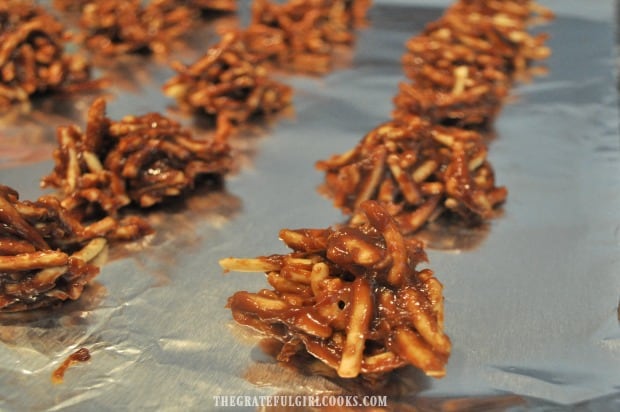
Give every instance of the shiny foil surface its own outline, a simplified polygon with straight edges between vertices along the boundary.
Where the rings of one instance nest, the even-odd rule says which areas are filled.
[[[77,300],[56,310],[0,316],[0,411],[217,410],[214,395],[386,394],[389,410],[578,410],[605,411],[620,410],[620,139],[618,119],[614,1],[541,1],[557,13],[555,21],[532,30],[549,32],[553,54],[545,63],[549,73],[514,88],[495,125],[488,157],[495,170],[497,182],[510,190],[502,216],[480,229],[425,233],[430,244],[428,265],[444,285],[446,331],[454,345],[445,378],[436,380],[408,368],[393,375],[388,386],[375,390],[278,364],[256,334],[233,323],[226,299],[237,290],[255,291],[268,286],[263,274],[223,273],[217,261],[228,256],[245,257],[289,252],[277,238],[280,228],[323,228],[346,220],[317,190],[324,176],[313,167],[316,161],[350,149],[373,127],[389,119],[398,83],[405,80],[400,63],[405,41],[441,15],[448,1],[374,1],[367,26],[358,32],[356,45],[343,53],[336,69],[324,77],[281,75],[278,79],[294,87],[293,109],[232,138],[241,165],[220,190],[202,187],[193,196],[153,209],[146,214],[157,233],[139,242],[113,248],[95,283]],[[158,111],[177,119],[200,136],[212,133],[203,120],[178,113],[174,101],[161,94],[161,85],[173,75],[170,60],[192,63],[216,37],[217,28],[247,24],[250,2],[241,0],[239,14],[203,23],[186,45],[167,58],[129,57],[104,61],[94,72],[114,80],[107,91],[109,118]],[[32,112],[7,114],[0,119],[0,183],[17,188],[22,199],[33,200],[46,192],[39,188],[39,179],[51,171],[55,127],[74,122],[84,127],[86,111],[94,95],[50,96],[34,100]],[[84,346],[90,351],[91,360],[69,367],[62,383],[52,384],[51,374],[68,356]]]

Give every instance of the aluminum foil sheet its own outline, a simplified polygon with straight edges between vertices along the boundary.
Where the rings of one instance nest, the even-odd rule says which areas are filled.
[[[145,241],[112,250],[109,262],[83,297],[52,312],[30,313],[0,318],[0,409],[8,411],[215,410],[214,395],[325,394],[358,393],[364,389],[281,366],[262,347],[258,336],[234,324],[225,306],[227,297],[239,290],[255,291],[267,285],[262,274],[223,274],[217,260],[230,256],[247,257],[288,251],[276,236],[280,228],[323,227],[344,221],[344,216],[316,191],[324,176],[314,169],[314,162],[353,147],[365,133],[389,117],[398,82],[404,80],[400,63],[404,41],[440,16],[447,1],[374,1],[369,26],[359,32],[357,43],[337,70],[324,77],[285,76],[281,79],[295,88],[294,110],[233,140],[243,167],[228,179],[222,191],[199,191],[196,195],[148,213],[158,232]],[[497,121],[489,156],[499,183],[510,189],[503,216],[479,230],[451,234],[433,240],[429,265],[444,285],[446,328],[454,346],[445,378],[436,381],[407,368],[395,375],[386,390],[389,410],[620,410],[620,139],[618,129],[615,38],[616,22],[613,2],[548,1],[559,15],[553,23],[535,29],[549,32],[553,55],[547,62],[549,74],[516,88]],[[0,182],[18,189],[23,200],[40,197],[39,179],[51,171],[55,126],[68,123],[83,124],[92,96],[50,97],[35,101],[33,112],[3,117],[0,132]],[[181,116],[159,88],[173,74],[167,62],[145,56],[110,61],[96,72],[113,78],[108,111],[111,118],[154,111],[164,112],[200,133],[208,133],[200,120]],[[248,1],[244,1],[239,16],[208,23],[194,35],[193,47],[177,50],[172,58],[191,63],[215,37],[215,26],[247,22]],[[82,346],[89,349],[93,358],[68,370],[63,384],[52,384],[51,374],[67,356]]]

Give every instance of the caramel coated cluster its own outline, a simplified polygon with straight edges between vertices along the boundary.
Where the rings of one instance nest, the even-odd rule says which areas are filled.
[[[440,19],[429,24],[422,33],[409,39],[406,44],[407,50],[402,59],[404,71],[409,80],[400,84],[398,93],[394,99],[395,107],[394,118],[405,117],[411,114],[425,118],[434,123],[470,128],[485,127],[492,123],[499,111],[515,80],[524,77],[534,62],[548,58],[551,50],[544,44],[548,36],[543,33],[535,36],[528,33],[528,25],[536,20],[549,20],[553,14],[529,0],[492,1],[460,0],[450,6]]]
[[[105,256],[107,248],[106,236],[114,230],[102,231],[95,227],[84,226],[70,215],[54,197],[45,196],[34,202],[20,201],[17,192],[11,188],[0,184],[0,312],[14,312],[47,306],[61,301],[78,299],[85,285],[99,273],[98,261]]]
[[[175,41],[187,34],[196,24],[201,17],[224,13],[235,12],[238,8],[236,0],[151,0],[145,4],[140,0],[55,0],[52,5],[60,11],[75,11],[80,13],[81,41],[92,52],[99,55],[109,56],[132,53],[147,53],[164,54],[170,50]]]
[[[411,116],[405,121],[393,120],[377,127],[367,134],[356,147],[345,153],[317,163],[317,168],[326,172],[325,193],[333,199],[335,206],[350,214],[356,213],[363,202],[371,199],[379,201],[397,221],[404,233],[409,234],[418,230],[427,222],[445,214],[455,215],[469,223],[474,224],[494,216],[496,207],[505,200],[508,191],[503,187],[496,187],[493,170],[487,159],[487,149],[480,134],[475,131],[435,125],[418,117]]]
[[[126,116],[118,122],[107,118],[105,112],[105,100],[97,99],[90,108],[85,132],[76,126],[60,127],[57,132],[58,147],[54,152],[55,167],[53,172],[43,179],[43,185],[60,189],[62,196],[62,205],[76,215],[85,217],[102,212],[111,217],[116,217],[119,209],[130,204],[145,208],[161,202],[166,198],[179,196],[191,189],[199,178],[221,179],[231,166],[230,147],[225,143],[209,140],[196,140],[176,122],[157,113],[151,113],[140,116]]]
[[[219,137],[227,137],[235,127],[257,116],[268,116],[278,112],[291,104],[292,88],[270,78],[268,68],[251,54],[239,33],[229,32],[224,34],[220,42],[209,49],[206,54],[188,67],[177,62],[174,66],[178,74],[168,81],[164,87],[165,94],[176,99],[181,107],[190,110],[197,110],[214,118],[216,123],[216,132]]]
[[[334,50],[338,45],[351,45],[354,41],[354,31],[364,20],[371,3],[369,0],[293,0],[280,4],[264,0],[254,0],[252,7],[252,23],[247,31],[252,52],[279,66],[297,72],[324,74],[330,70],[333,62]]]
[[[413,365],[433,377],[442,377],[452,344],[443,331],[443,305],[442,286],[429,269],[416,270],[416,266],[427,259],[420,242],[405,239],[397,224],[383,207],[373,200],[359,205],[365,218],[364,222],[325,229],[282,230],[279,237],[293,250],[290,254],[265,256],[252,259],[234,258],[221,259],[220,264],[225,270],[236,271],[265,272],[272,289],[263,289],[256,293],[236,292],[227,302],[236,320],[284,343],[277,359],[284,361],[299,353],[309,353],[336,371],[341,378],[354,378],[358,376],[376,377],[406,365]]]
[[[82,31],[82,41],[88,49],[97,54],[106,55],[113,55],[144,52],[149,53],[164,53],[168,51],[172,42],[185,34],[193,25],[192,11],[185,6],[172,7],[165,1],[151,1],[145,8],[140,0],[107,0],[105,1],[92,1],[85,3],[81,9],[80,24]]]
[[[44,9],[28,1],[20,0],[5,0],[0,5],[0,112],[17,103],[28,103],[32,95],[54,92],[67,92],[86,86],[90,78],[90,67],[86,60],[81,57],[67,54],[65,50],[67,35],[62,24]]]

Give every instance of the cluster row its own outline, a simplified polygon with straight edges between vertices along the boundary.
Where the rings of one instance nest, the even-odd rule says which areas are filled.
[[[110,56],[129,53],[153,53],[158,54],[167,52],[175,41],[189,32],[203,14],[213,14],[221,12],[233,12],[237,10],[236,0],[151,0],[145,6],[141,0],[109,0],[105,1],[91,0],[70,1],[64,0],[55,0],[54,5],[59,10],[80,12],[79,24],[81,31],[78,39],[90,50],[95,50],[101,54]]]
[[[408,41],[402,65],[409,82],[400,85],[392,118],[368,133],[352,150],[315,164],[326,175],[324,191],[351,218],[347,223],[326,229],[281,230],[280,237],[293,252],[250,259],[226,258],[220,262],[224,269],[265,272],[273,290],[235,293],[227,302],[236,321],[262,331],[283,344],[278,358],[285,361],[300,353],[309,353],[336,371],[340,377],[377,376],[411,363],[432,377],[443,377],[451,343],[443,330],[443,287],[430,270],[415,269],[426,257],[421,243],[406,236],[444,215],[475,223],[494,216],[498,206],[506,199],[507,189],[496,186],[483,133],[496,117],[513,83],[527,73],[533,62],[549,55],[544,36],[532,36],[526,31],[533,20],[550,18],[551,14],[530,0],[458,0],[443,16]],[[59,189],[59,199],[44,197],[33,203],[19,201],[14,190],[1,187],[0,278],[0,310],[22,310],[79,296],[82,286],[98,272],[94,263],[110,240],[136,238],[151,229],[139,218],[121,218],[119,211],[130,203],[145,208],[189,191],[200,175],[218,180],[231,169],[231,154],[226,138],[240,125],[255,116],[275,113],[290,103],[291,89],[267,76],[274,67],[317,73],[330,69],[336,46],[351,43],[353,31],[362,21],[370,2],[365,0],[292,0],[282,5],[256,0],[252,12],[252,22],[247,29],[228,32],[193,65],[176,64],[177,75],[164,86],[164,92],[183,106],[216,118],[216,139],[196,140],[176,122],[154,113],[114,121],[105,115],[105,100],[97,100],[90,109],[85,131],[75,126],[59,128],[54,170],[42,183]],[[94,28],[88,41],[108,43],[114,53],[147,48],[157,52],[161,39],[141,35],[140,13],[115,13],[135,2],[85,2],[79,6]],[[26,42],[19,40],[21,61],[35,53],[29,64],[41,73],[57,73],[45,65],[51,42],[36,29]],[[148,18],[172,37],[183,20],[184,7],[202,2],[152,1],[165,12],[165,19]],[[109,33],[120,33],[129,26],[140,42],[128,42],[129,34],[115,44]],[[0,75],[10,78],[12,69],[5,64]],[[126,26],[124,18],[138,19]]]
[[[344,224],[327,229],[282,230],[279,237],[294,251],[286,255],[273,255],[250,259],[223,258],[220,263],[225,270],[265,272],[273,290],[262,290],[256,293],[238,292],[227,301],[236,320],[263,332],[283,343],[278,358],[287,361],[297,354],[308,353],[332,368],[342,378],[375,377],[406,365],[413,365],[432,377],[443,377],[451,346],[443,330],[443,303],[442,286],[429,269],[418,271],[415,267],[426,258],[421,243],[408,236],[441,216],[450,216],[469,223],[477,223],[494,216],[497,208],[506,199],[507,189],[495,185],[493,169],[487,159],[487,146],[482,134],[497,114],[513,82],[526,72],[533,61],[550,55],[543,36],[531,37],[526,26],[537,18],[550,19],[552,14],[529,0],[459,0],[438,20],[428,25],[423,32],[408,41],[403,63],[409,82],[400,86],[392,119],[370,131],[353,149],[316,163],[316,167],[326,173],[324,192],[352,219]]]
[[[2,207],[0,211],[15,210],[10,216],[1,216],[0,239],[0,287],[4,288],[4,299],[0,299],[0,311],[25,310],[56,300],[77,299],[79,293],[61,295],[56,292],[63,281],[59,276],[66,272],[54,268],[55,278],[47,277],[45,284],[39,284],[40,270],[65,265],[56,261],[39,266],[38,260],[32,260],[34,255],[66,254],[77,245],[82,245],[96,235],[105,243],[137,239],[153,231],[146,220],[139,216],[125,216],[120,209],[131,204],[145,209],[171,197],[177,197],[191,191],[198,180],[219,183],[232,166],[232,157],[227,143],[215,140],[198,140],[174,121],[154,112],[139,116],[126,116],[118,122],[105,116],[106,102],[101,98],[96,100],[90,108],[85,131],[74,125],[58,127],[57,131],[58,147],[54,152],[55,167],[52,173],[42,179],[42,185],[59,189],[56,196],[43,196],[29,207],[30,203],[18,203],[16,193],[8,188],[4,189],[2,203],[15,203],[14,208]],[[32,241],[38,238],[36,231],[41,231],[51,240],[45,243]],[[19,265],[21,261],[34,261],[35,267]],[[16,244],[30,245],[30,249],[8,247]],[[28,219],[31,230],[20,224],[23,219]],[[8,288],[14,289],[20,284],[19,293],[10,293]],[[74,243],[65,243],[65,237]],[[84,285],[74,282],[68,285]],[[56,293],[50,296],[49,289]]]
[[[0,286],[5,289],[0,305],[0,311],[24,310],[67,299],[77,299],[82,288],[74,288],[72,293],[59,294],[57,290],[65,290],[66,279],[75,280],[74,285],[81,285],[97,273],[93,268],[88,278],[79,278],[66,270],[54,269],[55,276],[41,285],[39,270],[66,264],[54,261],[43,266],[25,266],[19,262],[33,261],[33,254],[63,254],[69,256],[96,236],[104,243],[137,239],[153,230],[141,216],[127,216],[126,207],[147,208],[192,191],[196,184],[211,182],[217,188],[233,167],[234,156],[226,139],[232,128],[253,116],[278,111],[290,102],[290,88],[267,79],[266,51],[249,53],[241,30],[222,35],[222,42],[211,48],[199,62],[185,69],[182,76],[190,82],[191,102],[203,105],[206,113],[215,115],[221,127],[215,139],[197,139],[177,122],[157,113],[125,117],[117,121],[106,116],[106,101],[100,97],[90,107],[84,130],[75,124],[57,128],[58,147],[53,152],[54,170],[42,179],[42,186],[57,189],[55,197],[42,196],[37,202],[39,213],[25,216],[16,192],[9,188],[2,189],[5,201],[17,205],[14,215],[27,220],[34,230],[43,229],[50,240],[66,234],[56,227],[70,228],[73,241],[69,248],[63,244],[34,242],[16,219],[0,217]],[[36,54],[62,53],[61,43],[51,50],[45,33],[56,30],[55,38],[64,38],[62,27],[42,9],[22,0],[12,0],[0,28],[24,33],[1,44],[10,64],[22,64],[21,53],[32,53],[34,45],[42,48],[35,52],[34,64],[41,66],[40,73],[57,73],[42,65],[45,61]],[[229,10],[233,3],[229,1],[193,1],[153,0],[145,9],[137,2],[117,2],[88,1],[71,3],[84,16],[94,11],[98,24],[115,24],[137,15],[124,8],[138,7],[145,12],[152,7],[166,8],[170,11],[190,7]],[[332,26],[351,19],[359,12],[355,2],[294,0],[291,9],[301,13],[312,12],[322,17],[315,22]],[[122,46],[127,53],[135,48],[121,35],[115,47],[119,53]],[[95,31],[104,37],[121,32],[116,28]],[[258,2],[254,9],[277,10],[264,2]],[[278,6],[280,19],[284,21],[286,6]],[[183,86],[180,81],[166,89],[179,91]],[[44,78],[32,76],[26,79],[40,84]],[[17,244],[30,244],[29,250],[11,247]],[[45,223],[41,219],[53,221],[53,230]],[[56,2],[56,6],[65,9],[69,4]],[[273,67],[283,63],[273,60]],[[0,71],[2,75],[9,73],[9,69]],[[101,8],[110,11],[110,17]],[[140,33],[139,28],[129,32]]]
[[[290,87],[273,79],[269,73],[275,69],[283,69],[298,72],[321,74],[331,70],[336,46],[352,44],[354,38],[353,30],[361,24],[370,4],[369,0],[293,0],[281,4],[271,3],[266,0],[254,0],[252,7],[251,23],[246,29],[229,31],[223,34],[221,40],[209,49],[205,55],[189,66],[177,62],[173,66],[178,73],[164,85],[164,94],[176,99],[180,107],[190,111],[197,111],[215,118],[216,134],[220,137],[227,137],[238,126],[257,116],[267,116],[280,111],[290,105],[292,92]]]
[[[96,56],[105,56],[129,53],[162,53],[168,51],[175,40],[188,33],[195,25],[201,15],[233,11],[237,9],[236,0],[153,0],[144,6],[140,0],[103,1],[97,0],[66,1],[56,0],[53,6],[64,11],[71,10],[80,12],[79,24],[81,33],[73,36],[61,22],[44,8],[39,6],[32,0],[5,0],[0,5],[0,113],[17,104],[27,104],[32,96],[53,92],[67,93],[100,87],[101,82],[91,80],[91,64],[84,55],[66,53],[68,41],[76,41]]]
[[[488,150],[484,135],[500,110],[513,83],[527,74],[534,61],[547,57],[551,52],[544,44],[547,35],[532,36],[527,32],[528,24],[538,18],[551,19],[551,13],[529,0],[497,1],[459,0],[438,20],[427,25],[421,34],[410,38],[402,62],[408,81],[400,84],[398,93],[394,98],[395,109],[391,120],[368,133],[353,150],[316,163],[316,167],[326,173],[324,193],[333,199],[335,206],[352,215],[362,201],[372,199],[380,201],[401,224],[402,230],[408,234],[416,232],[428,222],[443,217],[455,217],[468,224],[477,224],[494,216],[497,209],[506,199],[507,189],[495,185],[493,168],[487,159]]]
[[[176,62],[171,65],[178,73],[162,87],[165,94],[177,100],[181,108],[215,117],[217,136],[229,136],[235,127],[253,118],[278,112],[291,104],[292,92],[290,87],[274,80],[269,74],[273,69],[319,74],[324,74],[332,68],[338,46],[353,44],[354,29],[362,24],[371,0],[291,0],[285,3],[272,3],[267,0],[255,0],[252,5],[250,24],[246,29],[230,29],[196,61],[189,65]],[[65,41],[72,39],[83,45],[94,57],[134,53],[163,53],[169,51],[174,42],[194,27],[198,16],[235,11],[237,7],[236,0],[152,0],[144,4],[141,0],[121,1],[82,0],[77,2],[55,1],[54,6],[60,10],[79,12],[80,34],[71,36],[56,18],[30,0],[9,0],[0,10],[0,40],[0,110],[5,110],[17,102],[28,102],[31,96],[52,91],[68,91],[99,86],[104,83],[90,81],[90,62],[80,55],[71,56],[65,53]]]

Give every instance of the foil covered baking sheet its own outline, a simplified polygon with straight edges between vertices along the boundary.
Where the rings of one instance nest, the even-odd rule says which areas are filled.
[[[256,335],[234,324],[225,306],[227,297],[239,289],[255,291],[265,286],[264,276],[253,274],[223,274],[217,262],[227,256],[249,257],[287,251],[277,238],[279,228],[324,227],[343,221],[344,216],[315,191],[324,177],[314,169],[314,162],[353,147],[367,131],[390,117],[391,99],[403,77],[400,62],[404,41],[440,15],[447,1],[374,1],[369,26],[359,32],[358,41],[338,69],[324,77],[285,76],[280,79],[295,88],[294,110],[233,140],[243,165],[218,192],[202,189],[194,196],[148,213],[158,232],[142,242],[113,250],[109,261],[85,296],[54,311],[1,317],[0,322],[0,409],[10,411],[37,410],[216,410],[214,395],[323,394],[362,393],[364,388],[283,367],[267,354]],[[449,233],[431,238],[430,266],[444,285],[446,328],[454,346],[445,378],[436,381],[406,368],[378,393],[387,394],[389,410],[578,410],[607,411],[620,410],[620,144],[617,103],[614,2],[546,1],[558,14],[556,21],[536,29],[549,32],[553,55],[546,63],[550,73],[516,88],[497,121],[489,156],[499,183],[510,189],[503,216],[481,229]],[[34,102],[33,112],[3,117],[0,132],[0,182],[18,189],[23,199],[40,197],[39,179],[50,171],[55,126],[68,123],[84,124],[85,112],[93,96],[47,97]],[[201,133],[208,133],[201,120],[181,116],[159,88],[173,74],[166,60],[135,56],[110,62],[96,72],[113,78],[108,111],[110,118],[161,110]],[[201,48],[215,39],[216,26],[245,24],[249,3],[240,1],[240,15],[208,23],[193,35],[192,47],[178,49],[173,57],[189,63],[201,54]],[[51,373],[80,346],[90,349],[92,360],[68,369],[63,384],[52,384]]]

